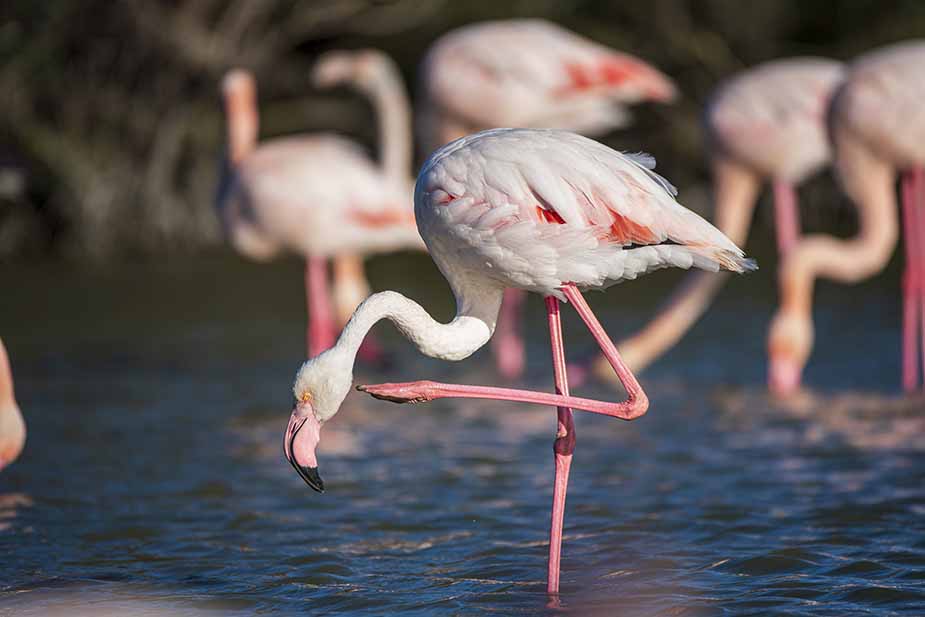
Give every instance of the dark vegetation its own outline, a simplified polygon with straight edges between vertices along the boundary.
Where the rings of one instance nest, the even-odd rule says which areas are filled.
[[[542,0],[513,2],[429,0],[230,0],[7,0],[0,4],[0,258],[52,255],[71,257],[151,255],[202,249],[222,242],[211,202],[223,140],[217,84],[225,69],[240,64],[256,72],[260,86],[262,136],[318,129],[337,129],[371,145],[375,131],[366,102],[348,92],[313,93],[306,81],[315,55],[330,48],[376,46],[396,57],[412,90],[418,61],[430,42],[447,30],[471,21],[518,16],[544,16],[608,45],[635,53],[660,67],[679,82],[684,98],[674,107],[640,109],[635,127],[607,139],[613,146],[654,152],[664,170],[693,202],[709,203],[699,119],[701,106],[719,80],[747,66],[779,56],[813,54],[846,59],[871,47],[925,34],[925,4],[918,0],[621,0]]]

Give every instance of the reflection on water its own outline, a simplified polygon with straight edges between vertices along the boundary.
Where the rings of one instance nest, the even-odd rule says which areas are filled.
[[[329,492],[321,496],[307,489],[281,456],[281,437],[289,414],[289,386],[301,357],[303,320],[298,263],[267,267],[214,260],[72,272],[56,266],[0,269],[5,287],[18,292],[0,304],[0,331],[10,348],[30,437],[23,458],[0,477],[0,615],[109,614],[251,614],[264,611],[367,614],[534,614],[543,612],[546,542],[552,475],[553,409],[458,400],[405,408],[351,394],[343,411],[325,428],[319,454]],[[822,285],[817,336],[828,344],[815,355],[807,379],[823,388],[801,405],[784,407],[763,396],[761,348],[773,290],[768,267],[760,275],[732,282],[712,316],[642,380],[652,400],[651,413],[632,424],[580,413],[576,419],[578,440],[566,515],[562,606],[582,615],[851,614],[925,614],[925,447],[922,403],[898,402],[898,318],[894,280],[847,290]],[[485,354],[454,366],[420,357],[383,327],[383,341],[398,350],[394,367],[385,375],[358,369],[359,382],[420,378],[496,384]],[[657,275],[591,298],[616,335],[639,323],[675,277]],[[430,265],[407,278],[411,257],[373,263],[375,284],[400,288],[447,318],[453,303]],[[541,302],[531,304],[529,385],[550,387]],[[572,314],[565,313],[569,353],[578,354],[589,340]],[[839,393],[835,386],[848,383],[859,393]],[[591,387],[587,395],[610,396]]]

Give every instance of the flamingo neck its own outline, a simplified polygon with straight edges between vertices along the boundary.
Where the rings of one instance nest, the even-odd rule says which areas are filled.
[[[501,303],[502,289],[482,289],[472,303],[457,296],[457,313],[453,320],[446,324],[435,321],[420,304],[396,292],[388,291],[373,294],[359,306],[343,330],[335,348],[338,354],[348,355],[353,361],[360,346],[370,329],[382,319],[387,319],[394,323],[398,330],[425,355],[443,360],[458,361],[466,358],[486,344],[493,333]]]
[[[259,125],[259,118],[256,105],[256,93],[254,89],[248,88],[240,88],[225,95],[227,146],[227,157],[231,165],[236,165],[249,155],[256,147]]]
[[[14,389],[11,369],[7,353],[2,341],[0,339],[0,408],[15,405]]]
[[[399,70],[391,59],[383,56],[379,73],[368,87],[368,91],[377,115],[379,126],[379,145],[380,163],[385,174],[391,179],[405,182],[411,177],[412,155],[412,126],[410,105]]]
[[[853,238],[845,240],[823,235],[808,236],[783,261],[780,271],[781,302],[783,312],[809,314],[811,310],[813,283],[816,278],[824,277],[843,283],[854,283],[874,274],[886,266],[898,239],[898,226],[894,188],[896,168],[861,140],[837,126],[834,132],[836,147],[836,169],[845,193],[857,206],[859,217],[859,234]]]

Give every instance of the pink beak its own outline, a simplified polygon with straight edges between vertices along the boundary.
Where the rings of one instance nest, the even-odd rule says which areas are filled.
[[[303,480],[314,490],[320,493],[324,493],[324,484],[318,472],[318,467],[315,450],[320,438],[320,432],[321,426],[314,414],[310,403],[298,403],[294,408],[284,438],[284,452],[287,459]]]

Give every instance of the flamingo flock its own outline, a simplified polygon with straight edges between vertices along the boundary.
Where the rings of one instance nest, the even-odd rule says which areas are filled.
[[[414,187],[413,202],[398,195],[410,176],[410,112],[397,71],[380,51],[333,52],[320,59],[314,82],[322,88],[344,83],[370,96],[380,121],[379,168],[337,137],[299,138],[304,145],[331,141],[331,155],[309,152],[291,168],[298,191],[259,192],[260,175],[280,172],[241,146],[234,129],[233,83],[241,73],[226,77],[231,178],[238,188],[222,192],[230,238],[247,255],[246,237],[264,239],[257,244],[288,248],[306,257],[310,324],[327,319],[309,327],[309,358],[298,371],[293,389],[294,405],[284,438],[284,456],[312,490],[325,492],[316,454],[323,425],[334,417],[353,386],[353,367],[375,323],[387,319],[426,356],[459,362],[492,341],[500,376],[510,382],[524,371],[524,345],[518,323],[527,291],[544,297],[550,340],[555,392],[419,381],[358,386],[373,397],[400,403],[420,403],[440,398],[479,398],[548,405],[557,409],[546,591],[559,592],[562,533],[569,474],[577,442],[572,410],[576,409],[632,421],[647,412],[649,400],[634,374],[671,348],[706,310],[728,272],[744,273],[757,267],[738,246],[745,242],[762,183],[772,185],[779,262],[780,306],[769,328],[768,385],[773,394],[786,398],[797,390],[812,346],[812,283],[820,275],[851,283],[881,270],[891,255],[898,235],[892,180],[901,171],[907,268],[903,282],[903,385],[909,392],[917,387],[918,357],[925,371],[925,137],[925,123],[912,123],[925,79],[925,43],[909,43],[882,50],[848,64],[822,58],[783,58],[742,72],[717,89],[705,112],[714,188],[716,227],[677,203],[675,187],[655,172],[652,156],[617,152],[589,138],[627,124],[627,105],[647,101],[669,103],[678,96],[674,82],[648,63],[538,19],[473,24],[446,34],[431,46],[422,63],[417,129],[426,157]],[[369,289],[362,276],[362,255],[413,247],[418,236],[455,294],[457,314],[448,324],[435,321],[421,305],[395,292],[383,291],[357,302]],[[582,291],[600,290],[666,266],[696,270],[647,326],[616,346],[585,301]],[[849,241],[801,233],[797,186],[831,164],[862,219],[860,236]],[[570,391],[560,320],[560,303],[571,303],[601,350],[591,374],[624,388],[626,401],[610,402],[574,397]],[[353,310],[335,341],[326,303],[323,259],[330,257],[353,264],[335,285],[355,290],[337,305]],[[365,203],[345,192],[326,164],[335,159],[334,145],[350,152],[352,166],[377,180]],[[328,229],[323,242],[312,238],[324,217],[344,232],[352,224],[377,223],[351,239]],[[326,177],[324,190],[313,185],[312,164]],[[362,204],[372,214],[359,218],[352,211]]]
[[[215,204],[229,243],[244,256],[264,263],[287,251],[305,261],[306,361],[298,368],[292,390],[294,401],[283,442],[284,456],[309,487],[324,493],[317,453],[324,425],[333,419],[352,390],[357,360],[380,361],[383,351],[369,334],[376,323],[388,319],[423,355],[458,363],[491,343],[504,387],[416,381],[360,385],[357,389],[377,399],[400,403],[423,403],[442,398],[490,399],[556,407],[547,580],[547,593],[559,594],[566,495],[577,440],[574,409],[630,421],[647,413],[650,399],[634,374],[671,349],[706,311],[729,273],[746,273],[758,267],[743,251],[763,183],[772,187],[779,301],[767,337],[767,384],[773,396],[787,398],[798,392],[813,348],[813,285],[818,278],[853,284],[881,272],[892,256],[902,228],[905,266],[902,282],[902,387],[910,396],[925,389],[925,112],[925,41],[910,41],[878,49],[848,62],[806,57],[775,60],[743,71],[720,86],[705,107],[708,159],[712,170],[715,225],[681,205],[673,185],[656,171],[654,158],[641,152],[620,153],[591,138],[628,125],[630,104],[672,102],[681,95],[672,79],[640,58],[607,47],[548,22],[534,19],[485,22],[453,30],[435,41],[423,58],[416,118],[396,64],[378,50],[332,51],[318,58],[310,85],[323,90],[345,85],[370,99],[379,129],[376,158],[346,137],[324,132],[259,139],[257,78],[244,68],[229,69],[220,86],[225,115],[225,148]],[[583,296],[665,267],[694,270],[645,327],[616,345]],[[404,250],[427,251],[451,288],[457,312],[449,323],[438,322],[419,303],[394,291],[372,292],[363,267],[366,257]],[[859,234],[849,239],[801,232],[798,186],[825,168],[832,167],[842,191],[859,214]],[[573,396],[566,364],[560,309],[570,303],[598,346],[590,375],[623,388],[626,399],[617,402]],[[549,334],[554,392],[508,387],[522,376],[526,363],[520,322],[527,292],[543,297]],[[24,447],[26,428],[15,398],[9,358],[0,340],[0,469],[14,461]],[[425,161],[414,179],[414,129]]]

